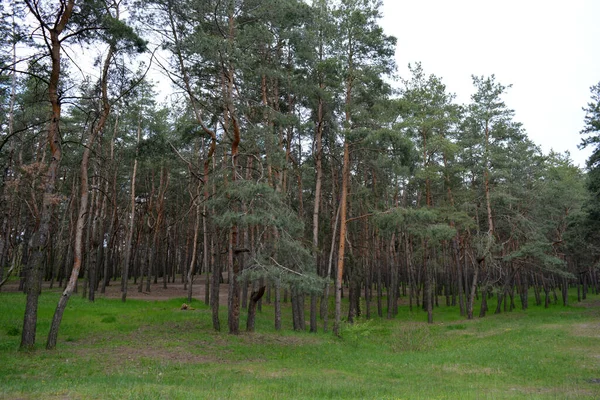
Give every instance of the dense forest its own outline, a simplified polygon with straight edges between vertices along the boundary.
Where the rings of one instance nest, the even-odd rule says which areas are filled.
[[[0,286],[17,277],[27,297],[21,348],[34,347],[38,300],[43,282],[62,289],[46,346],[53,349],[67,301],[76,289],[91,301],[109,285],[120,285],[124,302],[130,290],[149,291],[152,283],[185,283],[190,300],[202,275],[206,303],[211,305],[214,329],[239,334],[241,309],[247,309],[247,330],[254,330],[254,315],[264,302],[273,304],[275,329],[282,329],[282,303],[291,301],[293,329],[338,333],[343,320],[350,324],[357,318],[395,318],[399,297],[426,311],[430,324],[440,303],[457,307],[466,319],[528,307],[528,294],[533,290],[538,307],[567,302],[567,289],[576,287],[580,298],[600,289],[598,272],[600,211],[600,84],[593,87],[582,132],[582,147],[594,147],[585,172],[573,164],[568,154],[544,154],[528,137],[504,98],[510,87],[491,76],[473,76],[473,94],[468,104],[458,104],[441,79],[417,63],[410,65],[410,76],[398,77],[394,70],[395,38],[386,35],[379,25],[380,0],[186,0],[59,0],[3,0],[0,53],[0,206]],[[219,283],[229,284],[226,328],[219,318]],[[497,308],[488,311],[487,300],[497,296]]]

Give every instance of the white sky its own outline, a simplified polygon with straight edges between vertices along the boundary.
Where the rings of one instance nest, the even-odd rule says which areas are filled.
[[[473,90],[471,75],[495,75],[498,82],[512,85],[504,99],[507,106],[515,110],[515,120],[522,123],[530,138],[546,153],[551,149],[559,152],[570,151],[574,163],[583,166],[591,150],[577,150],[581,137],[579,133],[583,126],[584,113],[582,109],[590,99],[589,87],[600,81],[600,1],[594,0],[384,0],[382,25],[387,34],[395,36],[398,40],[396,56],[400,77],[409,78],[408,63],[421,62],[426,73],[441,77],[450,92],[457,93],[457,102],[468,103]]]

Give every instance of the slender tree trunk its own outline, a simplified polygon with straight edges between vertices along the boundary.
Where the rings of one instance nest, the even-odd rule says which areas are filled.
[[[331,244],[326,280],[323,297],[322,303],[323,305],[322,309],[323,319],[323,331],[326,332],[328,331],[328,321],[329,293],[330,284],[329,280],[331,275],[333,263],[333,258],[335,246],[336,233],[339,220],[340,212],[340,207],[338,207],[336,211],[336,216],[335,221],[333,227]]]
[[[8,159],[4,167],[0,198],[2,199],[2,224],[0,232],[0,280],[2,280],[1,288],[3,284],[8,278],[15,268],[10,268],[4,280],[4,270],[8,257],[8,245],[10,238],[10,227],[9,222],[11,219],[10,194],[6,187],[9,179],[11,169],[13,168],[14,141],[12,137],[14,134],[14,113],[17,83],[16,76],[16,70],[11,73],[11,88],[8,115],[8,131],[7,140],[9,140]],[[16,65],[17,59],[17,55],[16,40],[14,40],[12,45],[13,65]],[[12,19],[12,26],[13,32],[16,27],[14,13]]]
[[[482,298],[480,312],[479,317],[481,318],[485,317],[488,307],[487,302],[489,294],[489,288],[485,285],[482,291]]]
[[[569,305],[568,298],[568,279],[565,277],[563,277],[562,280],[562,284],[561,289],[563,304],[564,306],[568,306]]]
[[[467,318],[469,319],[473,319],[473,312],[476,292],[478,276],[479,272],[479,266],[475,264],[474,265],[474,270],[473,281],[472,281],[468,300],[467,305]]]
[[[423,252],[424,250],[423,259],[425,286],[425,290],[424,288],[426,303],[425,305],[426,307],[428,323],[431,324],[433,323],[433,316],[432,309],[433,311],[432,288],[432,272],[430,267],[428,264],[428,253],[427,249],[428,245],[426,238],[423,244]]]
[[[204,204],[202,213],[203,237],[203,263],[205,271],[205,304],[208,305],[210,304],[210,277],[209,273],[212,272],[214,275],[213,267],[209,263],[209,254],[210,250],[208,236],[207,217],[206,219],[207,208]],[[205,198],[209,197],[205,193]]]
[[[40,19],[39,22],[49,37],[49,50],[52,62],[48,91],[52,111],[51,118],[48,128],[47,139],[51,154],[51,158],[43,182],[44,190],[42,200],[42,205],[36,229],[32,237],[32,253],[26,266],[26,280],[25,289],[27,294],[20,348],[26,350],[34,348],[35,342],[38,304],[38,300],[41,290],[41,282],[45,252],[47,244],[53,207],[55,200],[56,183],[62,154],[59,133],[59,123],[61,115],[61,107],[58,90],[61,69],[60,60],[61,41],[60,37],[70,19],[75,2],[74,0],[69,0],[61,4],[55,24],[51,29],[47,29],[47,22]],[[37,5],[26,1],[27,6],[32,10],[34,15],[40,15],[37,11]]]
[[[213,327],[214,331],[220,331],[219,308],[219,303],[220,281],[221,276],[220,261],[221,258],[219,254],[216,261],[212,263],[213,268],[212,283],[211,300],[211,308]],[[214,254],[215,250],[213,242],[211,240],[211,253]],[[218,248],[216,251],[218,252]]]
[[[316,171],[315,186],[315,195],[313,209],[313,224],[312,241],[314,256],[314,260],[317,272],[319,271],[319,222],[323,171],[322,168],[322,138],[324,118],[323,113],[323,99],[319,97],[317,112],[317,119],[315,139],[315,167]],[[316,303],[316,295],[312,294],[311,299],[310,332],[317,332]],[[324,86],[321,79],[320,85],[320,89],[323,90]],[[320,55],[322,55],[322,44],[320,50]]]
[[[199,230],[201,217],[200,204],[197,198],[194,200],[196,203],[196,216],[194,228],[194,237],[192,247],[192,255],[188,271],[187,279],[188,285],[188,290],[187,299],[191,304],[192,298],[192,292],[193,276],[194,274],[197,255],[197,249]],[[198,184],[198,193],[200,190],[200,184]]]
[[[46,348],[50,350],[56,347],[58,332],[67,303],[75,287],[78,277],[82,261],[83,243],[83,237],[86,215],[88,208],[89,189],[88,184],[88,169],[91,149],[96,139],[101,133],[110,112],[110,105],[108,101],[107,88],[107,82],[108,72],[114,49],[111,45],[104,63],[103,73],[101,82],[103,109],[99,122],[90,132],[88,142],[84,149],[81,165],[80,177],[81,181],[80,188],[80,198],[79,211],[76,225],[75,236],[74,261],[70,279],[59,301],[53,317],[47,341]]]
[[[339,336],[341,324],[341,309],[342,287],[342,279],[343,279],[346,236],[347,214],[347,195],[349,188],[350,163],[349,156],[349,143],[347,137],[344,141],[343,167],[340,206],[340,228],[338,248],[337,274],[336,279],[335,313],[335,319],[333,331],[336,336]]]
[[[281,286],[279,278],[276,278],[275,283],[275,298],[274,302],[275,316],[275,329],[278,331],[282,330],[281,329]]]
[[[131,250],[134,229],[135,225],[135,201],[136,193],[135,189],[138,163],[138,150],[136,147],[136,154],[134,160],[133,169],[131,177],[130,211],[129,227],[128,226],[124,252],[124,258],[122,270],[122,301],[125,302],[126,300],[128,288],[129,273],[131,257]],[[139,145],[141,136],[141,114],[138,118],[137,137],[137,146],[139,149]]]

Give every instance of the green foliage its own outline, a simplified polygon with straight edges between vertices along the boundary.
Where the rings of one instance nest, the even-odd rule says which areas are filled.
[[[587,106],[583,109],[586,113],[584,120],[585,125],[580,134],[587,136],[581,140],[580,148],[585,148],[589,146],[593,148],[593,152],[587,162],[588,168],[595,169],[599,167],[600,163],[600,82],[590,88],[591,95],[591,99]]]
[[[566,271],[565,272],[566,262],[555,256],[551,255],[552,251],[551,244],[546,242],[538,242],[532,241],[521,246],[515,251],[504,257],[504,261],[511,261],[519,259],[533,260],[537,266],[543,270],[551,272],[563,277],[574,278],[574,275]]]
[[[209,206],[219,212],[211,217],[215,224],[220,228],[231,229],[234,225],[238,229],[254,227],[259,227],[262,236],[270,236],[270,240],[259,239],[255,242],[255,247],[249,250],[251,255],[250,265],[245,268],[239,279],[253,279],[265,278],[298,288],[305,292],[318,292],[323,286],[323,280],[316,274],[313,257],[310,251],[300,239],[303,233],[303,226],[296,213],[291,210],[283,201],[282,196],[266,183],[243,180],[236,180],[227,184],[219,193],[208,202]]]
[[[134,30],[131,26],[119,19],[108,14],[103,17],[101,38],[110,45],[122,51],[129,52],[134,52],[141,53],[147,50],[147,41],[141,38]]]
[[[209,201],[208,206],[219,211],[213,218],[218,227],[229,228],[234,226],[243,227],[258,225],[275,228],[286,232],[292,236],[297,236],[302,233],[302,224],[294,213],[290,211],[279,194],[272,187],[265,183],[243,180],[238,180],[228,183],[222,187],[218,194]]]
[[[584,136],[579,147],[581,148],[592,147],[592,153],[587,161],[587,171],[586,182],[588,196],[583,202],[582,213],[569,216],[566,236],[569,241],[568,248],[579,262],[586,264],[596,264],[597,256],[600,252],[597,244],[600,230],[600,111],[600,82],[590,88],[591,99],[587,106],[583,109],[586,113],[584,120],[584,127],[580,133]]]
[[[438,242],[450,239],[456,235],[456,229],[443,222],[444,217],[438,209],[421,208],[417,209],[407,208],[397,208],[377,214],[374,218],[374,222],[379,228],[388,233],[392,233],[400,231],[405,232],[415,237],[429,240],[433,242]]]

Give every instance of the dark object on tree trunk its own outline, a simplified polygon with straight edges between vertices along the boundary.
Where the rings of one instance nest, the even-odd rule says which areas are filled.
[[[263,296],[265,292],[266,286],[262,286],[256,291],[252,291],[248,308],[247,326],[246,327],[247,332],[254,332],[255,328],[255,322],[256,310],[258,302]]]

